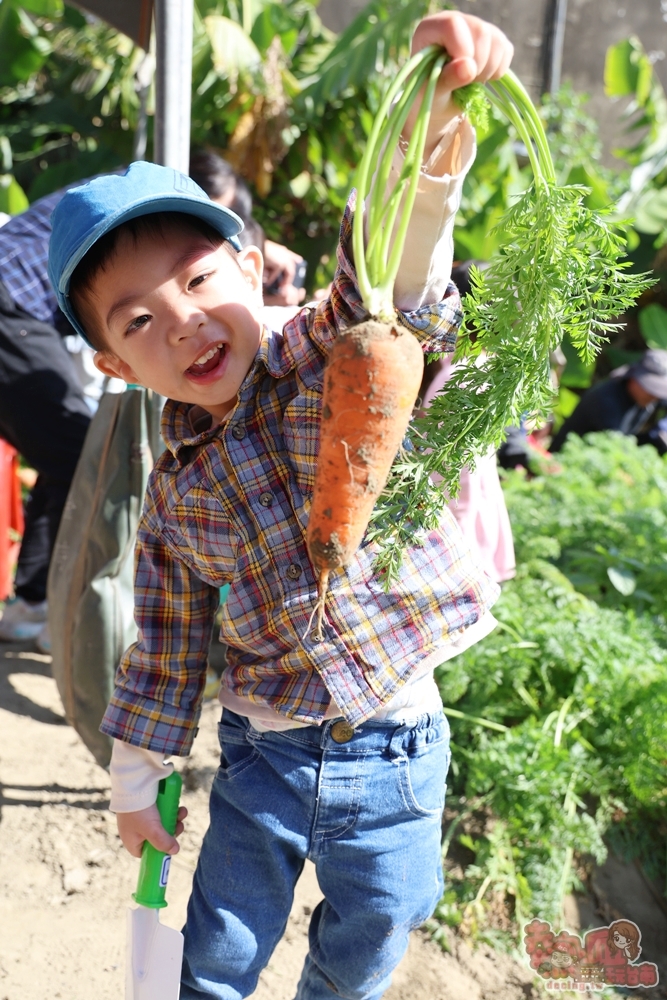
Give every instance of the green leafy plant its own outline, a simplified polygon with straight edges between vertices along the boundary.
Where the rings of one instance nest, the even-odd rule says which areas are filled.
[[[618,198],[617,209],[619,214],[632,216],[634,229],[632,244],[633,257],[639,266],[645,266],[646,261],[651,262],[656,248],[662,246],[667,236],[667,98],[649,57],[638,38],[631,36],[608,49],[605,67],[605,91],[611,98],[630,98],[624,117],[630,143],[616,150],[616,154],[633,166],[625,190]]]
[[[256,194],[256,214],[268,236],[292,246],[307,257],[311,282],[325,285],[332,275],[340,219],[381,93],[382,81],[390,77],[407,49],[410,22],[428,10],[429,0],[374,0],[355,28],[356,61],[351,72],[345,33],[339,40],[323,26],[317,14],[317,0],[196,0],[193,61],[192,143],[213,148],[229,159],[247,180]],[[148,74],[145,53],[104,24],[57,0],[2,0],[0,22],[0,68],[6,73],[0,85],[0,174],[9,174],[32,200],[71,182],[129,163],[140,104],[139,91]],[[153,92],[148,93],[148,157],[152,150]],[[8,179],[0,197],[12,213],[25,206],[25,199],[7,201]],[[30,58],[14,58],[25,50]]]
[[[505,483],[506,498],[513,515],[513,530],[518,558],[524,560],[546,550],[553,564],[566,575],[576,589],[605,607],[631,609],[637,613],[648,612],[667,622],[667,465],[652,447],[638,447],[634,439],[616,434],[593,434],[582,440],[575,435],[567,439],[562,471],[530,481],[519,475],[508,477]]]
[[[639,312],[639,324],[642,335],[648,348],[667,350],[667,309],[658,302],[652,302]]]
[[[445,836],[445,854],[465,848],[473,857],[458,877],[449,877],[438,920],[484,937],[490,926],[503,927],[494,893],[503,897],[516,934],[524,915],[539,916],[561,925],[563,895],[579,886],[581,873],[591,859],[603,861],[609,844],[626,857],[638,857],[649,876],[665,882],[665,809],[667,805],[667,648],[664,613],[667,590],[667,558],[663,558],[667,462],[653,450],[611,433],[567,441],[557,475],[530,480],[518,472],[507,475],[505,490],[517,547],[518,577],[506,585],[494,612],[500,624],[491,636],[441,667],[436,674],[452,729],[453,763],[447,799],[459,813]],[[486,814],[484,827],[472,836],[465,831],[471,814]],[[637,588],[623,594],[624,571],[631,566]],[[589,555],[595,568],[582,577],[582,563]],[[608,569],[617,569],[620,591],[611,582]]]
[[[5,174],[11,174],[32,201],[66,184],[117,167],[130,160],[139,106],[136,74],[145,54],[128,39],[100,22],[86,17],[74,8],[46,0],[18,4],[11,0],[4,0],[0,8],[0,64],[4,72],[0,94],[0,146]],[[33,55],[17,62],[7,54],[23,51],[28,44]],[[11,214],[26,207],[26,198],[11,205]]]

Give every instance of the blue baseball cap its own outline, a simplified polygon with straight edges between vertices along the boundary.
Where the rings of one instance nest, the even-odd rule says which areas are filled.
[[[179,212],[194,216],[208,223],[237,249],[242,250],[237,237],[244,227],[242,220],[231,210],[212,201],[192,179],[171,168],[143,161],[131,164],[125,173],[99,176],[83,185],[68,189],[51,214],[52,231],[49,247],[48,273],[61,310],[75,329],[87,341],[87,336],[74,313],[69,294],[71,276],[76,267],[93,245],[109,231],[132,219],[160,212]]]

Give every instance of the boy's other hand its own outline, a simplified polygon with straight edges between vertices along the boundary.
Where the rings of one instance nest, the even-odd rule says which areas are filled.
[[[412,54],[430,45],[437,44],[446,50],[451,58],[442,71],[435,93],[424,157],[426,163],[438,143],[442,134],[451,120],[461,113],[459,106],[452,99],[452,92],[460,87],[477,82],[482,83],[502,77],[509,69],[514,50],[507,36],[497,27],[475,16],[453,11],[445,11],[424,18],[415,29],[412,41]],[[403,138],[409,139],[417,115],[419,102],[415,102],[403,130]]]
[[[176,838],[183,832],[184,828],[183,820],[187,817],[187,810],[184,806],[179,808],[175,836],[171,836],[164,828],[156,804],[142,810],[126,813],[117,813],[117,820],[118,833],[123,844],[130,854],[140,859],[144,842],[147,841],[159,851],[171,855],[177,854],[180,848]]]

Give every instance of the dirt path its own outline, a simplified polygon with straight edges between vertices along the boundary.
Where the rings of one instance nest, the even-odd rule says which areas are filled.
[[[125,912],[136,877],[136,862],[121,849],[113,818],[107,811],[109,786],[107,774],[96,765],[75,734],[65,723],[48,661],[25,646],[0,646],[0,1000],[121,1000],[124,988]],[[417,934],[395,978],[386,1000],[518,1000],[533,995],[530,972],[512,961],[483,949],[473,953],[464,945],[455,946],[456,955],[447,955],[425,936]],[[172,864],[166,924],[181,926],[200,842],[207,824],[208,787],[217,766],[217,705],[209,702],[205,709],[194,753],[186,764],[184,801],[191,813],[182,842],[182,850]],[[300,880],[287,932],[261,979],[253,1000],[291,1000],[307,948],[308,918],[320,895],[311,865]]]

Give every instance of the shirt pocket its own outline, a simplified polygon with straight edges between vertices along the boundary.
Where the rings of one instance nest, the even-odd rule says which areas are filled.
[[[316,461],[319,450],[319,442],[322,396],[322,386],[318,382],[310,386],[302,385],[302,391],[290,401],[283,414],[283,436],[289,459],[299,490],[303,496],[312,496],[315,480]]]
[[[234,575],[239,549],[239,535],[221,503],[203,483],[193,488],[184,496],[175,512],[180,536],[188,552],[189,559],[206,578],[224,581]]]

